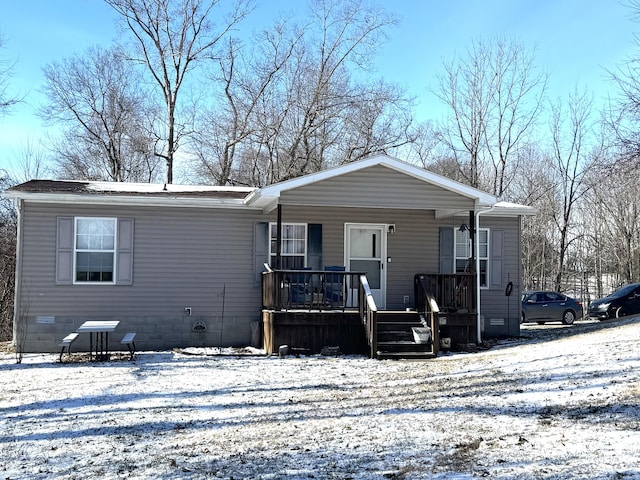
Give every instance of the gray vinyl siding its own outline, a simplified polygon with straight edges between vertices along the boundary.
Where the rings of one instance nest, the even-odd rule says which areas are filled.
[[[323,223],[323,265],[344,265],[344,235],[345,223],[366,223],[395,224],[396,234],[387,236],[387,255],[392,261],[385,265],[387,276],[387,309],[403,309],[414,305],[413,276],[418,273],[438,273],[438,223],[435,219],[433,211],[422,210],[326,207],[314,208],[287,205],[282,207],[282,222],[293,222]],[[410,300],[409,304],[403,304],[405,294],[409,296]]]
[[[442,208],[466,210],[472,210],[474,206],[473,200],[459,195],[436,185],[428,184],[422,181],[383,166],[377,166],[336,177],[292,190],[283,192],[279,202],[284,205],[321,205],[340,206],[347,205],[352,206],[380,208],[402,208],[435,209]]]
[[[480,216],[480,228],[488,228],[492,231],[499,230],[503,231],[502,271],[498,282],[495,282],[497,275],[491,271],[492,280],[490,289],[481,289],[481,311],[484,318],[484,335],[489,337],[494,336],[519,336],[520,300],[521,257],[520,252],[520,217],[505,218],[487,217]],[[513,282],[513,289],[511,294],[508,298],[505,293],[508,282]]]
[[[76,328],[82,321],[92,319],[116,319],[122,321],[116,333],[116,340],[128,331],[137,331],[136,343],[139,349],[162,349],[186,346],[245,345],[250,344],[252,331],[259,319],[261,304],[261,286],[255,279],[256,249],[254,244],[256,222],[276,222],[276,213],[264,214],[253,210],[164,207],[98,206],[39,204],[26,202],[22,211],[23,229],[21,295],[22,313],[28,316],[28,351],[56,351],[58,341]],[[401,309],[414,306],[413,278],[416,273],[439,273],[439,226],[458,227],[461,219],[436,219],[432,209],[348,208],[333,206],[314,207],[284,204],[282,208],[282,221],[322,225],[322,265],[344,265],[344,223],[395,224],[395,233],[387,237],[387,255],[392,261],[385,265],[387,277],[387,309]],[[134,224],[132,285],[56,285],[56,227],[58,217],[97,216],[133,219]],[[520,284],[519,219],[481,217],[480,227],[504,230],[503,272],[501,286],[482,291],[482,311],[485,317],[485,335],[518,334]],[[509,278],[514,282],[513,294],[507,304],[504,289]],[[54,316],[55,324],[36,324],[36,316]],[[204,321],[208,329],[202,333],[191,330],[196,321]],[[77,347],[86,350],[86,339],[78,339]],[[504,325],[489,325],[497,319],[504,319]],[[185,307],[192,308],[192,317],[185,314]],[[404,303],[404,295],[409,296],[409,304]]]
[[[258,321],[261,304],[260,286],[253,283],[253,230],[255,221],[261,219],[260,212],[222,209],[134,207],[98,207],[26,203],[23,212],[24,219],[23,232],[22,312],[28,312],[30,319],[28,328],[33,342],[32,348],[51,350],[63,336],[76,329],[78,324],[87,319],[120,319],[119,334],[132,330],[138,332],[139,348],[159,348],[204,344],[247,345],[251,335],[251,322]],[[133,285],[55,285],[56,225],[59,216],[104,216],[133,218],[135,222]],[[195,320],[204,320],[208,327],[205,333],[191,332]],[[36,316],[55,316],[55,325],[35,324]],[[192,316],[185,315],[185,307],[192,307]]]

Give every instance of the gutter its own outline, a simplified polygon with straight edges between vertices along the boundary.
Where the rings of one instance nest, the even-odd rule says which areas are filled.
[[[76,204],[80,203],[90,205],[117,205],[163,207],[167,206],[178,207],[217,208],[259,209],[244,204],[244,199],[188,197],[180,196],[155,197],[143,195],[135,196],[121,195],[75,194],[66,193],[60,194],[21,192],[7,192],[3,195],[7,198],[16,199],[25,202],[30,202],[46,204]]]

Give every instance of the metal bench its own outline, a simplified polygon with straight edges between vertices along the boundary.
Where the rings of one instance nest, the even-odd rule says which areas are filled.
[[[70,355],[71,351],[70,352],[71,345],[76,339],[79,335],[78,333],[70,333],[62,339],[62,341],[57,346],[62,347],[60,354],[59,361],[62,362],[62,358],[65,348],[67,349],[67,355]]]
[[[122,344],[126,344],[130,354],[130,359],[132,360],[134,359],[135,349],[135,343],[134,341],[136,334],[135,332],[128,332],[130,333],[126,333],[120,342]]]

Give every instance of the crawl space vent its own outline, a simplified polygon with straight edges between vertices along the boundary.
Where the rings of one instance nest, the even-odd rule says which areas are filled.
[[[204,332],[208,329],[207,328],[206,324],[202,321],[197,321],[193,324],[192,329],[195,332]]]

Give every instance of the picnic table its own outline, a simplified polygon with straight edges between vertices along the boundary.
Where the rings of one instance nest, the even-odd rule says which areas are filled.
[[[90,358],[95,358],[95,360],[104,361],[109,360],[109,333],[114,331],[120,322],[118,321],[86,321],[75,331],[78,333],[89,333],[90,337]],[[95,332],[95,345],[93,336]]]

